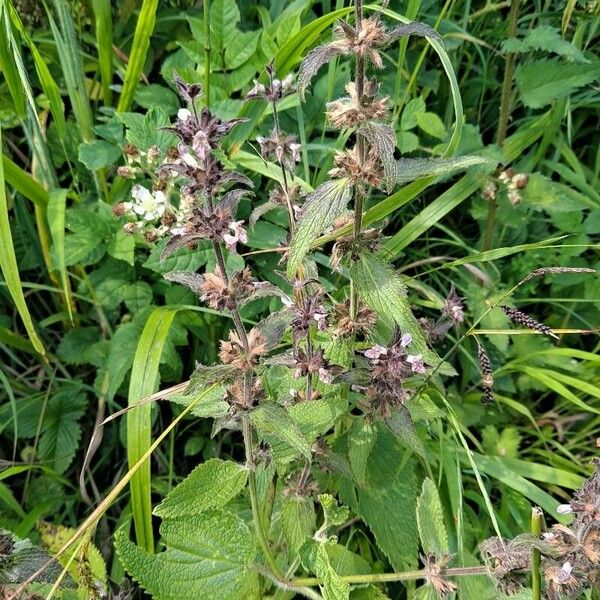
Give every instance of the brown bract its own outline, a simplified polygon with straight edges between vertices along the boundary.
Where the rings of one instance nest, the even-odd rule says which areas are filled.
[[[349,95],[328,103],[326,115],[331,124],[335,127],[342,128],[354,128],[370,120],[377,120],[384,119],[387,115],[387,105],[388,97],[384,97],[379,99],[375,99],[378,91],[379,86],[375,79],[367,80],[364,91],[359,99],[355,83],[351,82],[347,84],[346,89]]]
[[[358,336],[367,337],[376,323],[377,319],[377,314],[359,300],[356,315],[353,319],[350,314],[350,302],[347,300],[340,303],[336,303],[333,308],[331,320],[334,326],[333,332],[336,337],[345,337]]]
[[[235,309],[240,301],[250,295],[255,288],[254,281],[249,268],[245,267],[242,271],[236,272],[227,283],[219,269],[213,273],[206,273],[199,287],[200,299],[208,304],[209,307],[215,310],[222,310],[226,309],[231,310]]]
[[[221,347],[219,357],[224,364],[229,364],[243,371],[250,371],[258,361],[259,357],[267,352],[267,341],[258,329],[254,328],[247,334],[248,340],[248,349],[246,350],[240,338],[236,332],[232,331],[229,332],[229,341],[220,341]]]
[[[352,185],[359,183],[363,183],[373,187],[381,187],[384,175],[383,168],[379,157],[374,147],[370,147],[364,160],[361,159],[358,146],[356,145],[349,150],[337,151],[334,158],[335,167],[329,171],[329,175],[334,178],[343,177],[347,177]]]

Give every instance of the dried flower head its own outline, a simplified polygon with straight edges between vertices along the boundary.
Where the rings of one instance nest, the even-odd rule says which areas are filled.
[[[500,590],[507,595],[513,595],[521,590],[528,582],[528,571],[531,567],[531,546],[521,543],[518,539],[512,540],[507,540],[496,537],[492,537],[486,540],[479,546],[479,550],[492,578]]]
[[[225,399],[231,406],[234,412],[241,411],[247,411],[254,407],[264,396],[264,390],[259,378],[255,378],[250,389],[246,388],[247,382],[242,378],[234,381],[227,389]]]
[[[267,340],[257,328],[253,328],[247,335],[247,347],[235,331],[229,331],[229,341],[220,341],[221,350],[219,354],[221,361],[225,364],[230,364],[236,368],[243,371],[250,371],[258,361],[259,357],[267,352]]]
[[[357,336],[367,337],[375,325],[377,320],[377,314],[363,303],[359,301],[354,319],[350,314],[350,302],[347,300],[343,302],[336,303],[333,307],[331,319],[332,323],[334,336],[341,337],[346,337]]]
[[[381,248],[381,231],[378,229],[368,229],[360,232],[357,236],[353,234],[339,237],[333,246],[331,254],[330,263],[334,270],[338,270],[344,258],[352,260],[359,260],[360,255],[365,252],[377,253]]]
[[[358,146],[356,145],[349,150],[337,151],[334,158],[335,167],[329,171],[329,175],[334,178],[341,177],[347,177],[350,184],[363,183],[373,187],[381,187],[384,175],[383,169],[379,155],[374,147],[370,147],[364,160],[361,159]]]
[[[279,162],[291,169],[300,161],[301,157],[300,153],[301,147],[295,136],[285,134],[273,129],[268,137],[258,137],[257,140],[260,146],[262,156],[266,159],[275,156]]]
[[[272,103],[276,103],[284,97],[294,92],[295,88],[293,84],[293,78],[292,74],[287,75],[282,81],[275,77],[275,72],[273,62],[266,66],[266,70],[269,80],[269,84],[261,84],[258,80],[253,80],[254,85],[246,95],[246,100],[264,99]]]
[[[198,292],[201,300],[207,303],[209,307],[215,310],[232,310],[236,308],[242,299],[250,295],[255,288],[255,282],[252,277],[250,270],[247,266],[241,271],[235,273],[228,281],[218,269],[213,273],[205,273],[202,282],[199,286]]]
[[[571,563],[567,561],[562,564],[546,561],[543,576],[546,583],[547,600],[564,600],[577,598],[582,590],[582,583],[581,578],[576,576]]]
[[[476,336],[477,350],[477,355],[482,374],[482,382],[483,396],[482,400],[484,404],[489,404],[493,403],[495,399],[493,391],[493,385],[494,381],[493,377],[493,373],[490,360],[486,350],[477,337]]]
[[[327,311],[323,303],[323,290],[319,288],[316,292],[310,293],[297,294],[294,302],[284,302],[292,311],[292,318],[291,325],[294,342],[298,341],[307,335],[311,324],[315,324],[319,330],[324,331],[327,326]],[[309,282],[301,282],[301,286]]]
[[[354,82],[347,83],[346,90],[349,95],[328,103],[326,115],[331,124],[335,127],[340,128],[353,128],[358,126],[369,120],[377,120],[385,118],[387,114],[387,105],[388,97],[375,99],[379,89],[379,85],[375,79],[371,79],[366,82],[362,96],[359,99],[356,86]]]
[[[424,569],[426,573],[426,580],[433,588],[437,593],[439,598],[444,599],[455,592],[458,588],[454,583],[444,578],[444,574],[447,567],[453,558],[452,554],[444,554],[437,556],[430,554],[421,557],[424,565]]]

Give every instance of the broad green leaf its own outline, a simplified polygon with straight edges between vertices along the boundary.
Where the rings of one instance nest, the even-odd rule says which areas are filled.
[[[406,131],[412,129],[417,126],[419,116],[426,113],[426,109],[424,100],[420,96],[409,101],[405,106],[402,112],[400,120],[400,126],[401,130]]]
[[[151,303],[153,296],[152,289],[149,284],[144,281],[137,281],[127,284],[123,290],[123,300],[128,309],[134,313],[138,312],[143,308]]]
[[[421,493],[417,501],[417,509],[416,513],[418,530],[422,548],[425,553],[439,555],[449,552],[448,536],[444,522],[444,515],[443,510],[437,489],[433,481],[429,478],[425,478],[422,485]]]
[[[121,156],[122,152],[119,147],[104,140],[97,140],[89,143],[83,143],[79,145],[78,158],[89,170],[94,171],[113,165]]]
[[[143,0],[136,26],[132,45],[124,78],[123,88],[119,100],[117,108],[117,112],[121,113],[129,110],[133,101],[134,95],[143,69],[150,43],[150,39],[154,29],[158,4],[158,0]]]
[[[330,564],[329,557],[326,550],[326,543],[320,543],[314,540],[310,540],[304,544],[300,551],[300,557],[304,568],[313,572],[318,577],[324,581],[320,586],[323,600],[348,600],[350,591],[350,585],[343,581]]]
[[[324,521],[322,529],[327,530],[328,528],[342,525],[349,518],[349,511],[347,507],[339,505],[335,497],[330,494],[319,494],[318,498],[323,509],[324,517]]]
[[[221,508],[244,489],[247,478],[247,469],[235,462],[213,458],[198,466],[178,485],[167,496],[154,510],[154,514],[164,518],[188,516],[198,514],[212,508]]]
[[[363,520],[374,534],[377,544],[389,559],[394,569],[401,570],[415,567],[417,563],[418,547],[418,534],[415,516],[417,489],[414,460],[405,460],[405,451],[387,427],[380,426],[376,443],[369,457],[368,466],[368,482],[365,488],[355,488],[350,481],[343,482],[340,491],[340,500]]]
[[[367,574],[372,572],[371,566],[368,561],[357,554],[349,550],[340,543],[327,543],[325,547],[330,563],[335,572],[342,576],[350,576]]]
[[[44,347],[34,327],[24,296],[17,264],[8,214],[8,207],[4,175],[4,160],[0,164],[0,269],[16,308],[22,320],[28,335],[36,351],[43,356],[45,355]],[[0,128],[0,149],[2,146],[2,133]]]
[[[256,541],[248,526],[237,516],[227,512],[214,510],[197,515],[164,520],[159,531],[167,549],[159,554],[151,555],[128,540],[123,530],[118,531],[115,537],[115,545],[120,560],[129,574],[157,600],[181,600],[185,598],[201,598],[207,600],[222,600],[226,598],[256,598],[258,576],[248,568],[256,555]]]
[[[251,422],[254,426],[260,435],[274,436],[279,440],[290,446],[305,457],[310,460],[311,454],[311,448],[309,443],[304,435],[296,423],[285,408],[280,405],[273,402],[263,402],[249,413]]]
[[[524,104],[530,108],[541,108],[560,98],[562,98],[595,81],[600,77],[600,63],[584,64],[571,62],[566,64],[555,60],[538,60],[527,64],[518,66],[515,73],[515,77],[520,96]]]
[[[149,316],[138,343],[133,362],[128,398],[128,406],[135,404],[156,391],[158,384],[158,370],[163,349],[174,317],[178,309],[155,308]],[[151,483],[150,460],[147,460],[133,476],[130,483],[132,508],[137,538],[141,546],[150,552],[154,552],[154,547],[151,514]],[[151,445],[151,403],[131,409],[127,414],[127,445],[128,463],[131,468],[144,454]]]
[[[392,409],[391,413],[383,419],[384,421],[400,442],[407,448],[411,450],[423,458],[427,458],[425,446],[422,440],[417,433],[416,427],[408,410],[403,406]]]
[[[365,487],[367,480],[367,471],[368,459],[377,439],[377,430],[374,424],[368,420],[363,418],[357,418],[354,422],[349,434],[348,447],[348,454],[354,478],[360,487]]]
[[[526,36],[522,39],[511,38],[503,41],[501,46],[504,53],[521,53],[533,50],[538,50],[559,55],[577,62],[589,62],[585,57],[581,50],[574,45],[563,38],[558,29],[549,25],[541,25],[529,30]]]
[[[409,333],[412,337],[410,350],[422,354],[427,363],[433,366],[437,366],[441,360],[427,346],[424,334],[412,312],[407,297],[406,288],[390,265],[386,263],[374,254],[364,253],[355,261],[350,269],[350,275],[355,284],[359,297],[376,312],[378,316],[390,325],[396,323],[403,333]],[[443,370],[447,372],[446,368],[442,366]]]
[[[288,276],[293,277],[305,256],[308,252],[312,243],[320,234],[324,233],[345,210],[351,195],[351,187],[345,177],[337,180],[327,181],[310,194],[303,206],[302,213],[299,219],[296,231],[290,245],[288,264],[287,268]]]
[[[295,558],[300,548],[307,539],[311,538],[316,529],[316,518],[314,504],[311,498],[303,496],[290,495],[284,498],[281,511],[281,525],[283,534],[287,544],[289,556]]]
[[[437,114],[429,112],[421,112],[416,114],[416,120],[420,129],[431,136],[443,140],[446,136],[446,129],[441,119]]]

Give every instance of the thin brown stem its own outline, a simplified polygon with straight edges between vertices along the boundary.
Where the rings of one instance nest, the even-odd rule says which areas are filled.
[[[293,207],[290,196],[290,190],[288,182],[287,171],[284,161],[278,157],[278,162],[282,172],[282,187],[283,187],[286,199],[286,203],[289,216],[290,226],[290,230],[293,236],[295,230],[295,216]],[[277,109],[277,102],[273,100],[272,104],[274,124],[276,133],[278,140],[281,136],[281,131],[279,119],[279,115]],[[293,182],[293,172],[289,175]]]

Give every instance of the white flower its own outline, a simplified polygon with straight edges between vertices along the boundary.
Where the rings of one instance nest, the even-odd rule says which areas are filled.
[[[242,225],[244,220],[239,221],[232,222],[229,224],[229,228],[232,234],[224,234],[223,239],[229,251],[235,252],[237,242],[247,243],[247,236],[246,231]]]
[[[161,191],[152,192],[146,188],[140,185],[135,185],[132,189],[132,196],[135,201],[132,206],[133,211],[145,221],[153,221],[159,218],[164,214],[166,207],[166,195]]]
[[[406,360],[411,366],[413,373],[425,373],[426,369],[422,357],[419,353],[418,355],[408,355]]]
[[[558,506],[556,510],[558,514],[569,514],[573,512],[573,510],[570,504],[562,504]]]
[[[570,578],[573,567],[568,561],[563,564],[563,565],[558,575],[558,579],[560,583],[566,583],[569,579]]]
[[[375,346],[364,352],[365,357],[373,360],[377,360],[381,355],[387,355],[387,348],[379,345],[375,345]]]
[[[409,345],[412,341],[412,337],[410,333],[406,333],[402,335],[400,343],[401,347],[405,347]]]
[[[180,108],[177,113],[177,118],[182,121],[187,121],[187,119],[193,114],[189,110],[184,108]]]

